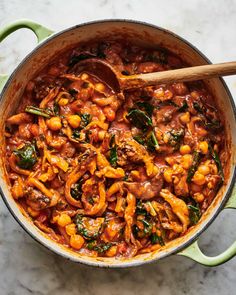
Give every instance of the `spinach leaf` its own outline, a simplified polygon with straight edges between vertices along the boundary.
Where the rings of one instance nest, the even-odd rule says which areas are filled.
[[[193,225],[197,224],[197,223],[199,220],[201,216],[201,213],[199,207],[194,206],[192,205],[188,205],[189,212],[190,222],[191,220],[191,225]]]
[[[110,249],[113,244],[114,243],[104,243],[96,244],[98,243],[94,240],[92,241],[91,241],[87,244],[87,248],[90,250],[93,250],[101,254],[105,252]]]
[[[106,55],[104,51],[108,48],[110,44],[106,42],[103,42],[99,43],[97,48],[97,52],[96,56],[99,58],[106,58]]]
[[[83,178],[81,178],[77,183],[76,182],[72,188],[71,186],[71,191],[70,189],[71,195],[74,199],[79,200],[81,198],[82,194],[82,190]]]
[[[140,129],[146,130],[149,126],[152,126],[152,121],[150,117],[145,114],[146,113],[138,109],[131,109],[126,117],[134,126]]]
[[[135,236],[141,238],[146,237],[151,235],[153,227],[153,222],[151,216],[144,206],[143,202],[140,200],[138,200],[136,207],[135,213],[139,222],[142,222],[143,226],[143,228],[141,229],[137,226],[139,225],[134,225],[132,229]],[[140,218],[137,216],[141,215],[144,217]]]
[[[193,102],[193,106],[196,111],[202,114],[204,114],[205,111],[203,106],[200,106],[200,104],[196,102]]]
[[[70,67],[74,66],[76,64],[80,61],[91,58],[96,57],[93,54],[89,53],[82,53],[78,55],[73,55],[70,59],[68,65]]]
[[[111,243],[102,243],[98,245],[93,247],[93,250],[101,254],[102,253],[103,253],[110,249],[113,244]]]
[[[33,106],[26,106],[25,111],[25,112],[36,115],[41,116],[48,118],[49,118],[53,115],[51,111],[48,109],[44,109]]]
[[[220,176],[222,181],[224,181],[224,174],[222,164],[220,160],[219,156],[215,150],[213,149],[211,144],[209,144],[209,150],[211,154],[214,161],[215,162],[218,169],[219,173]]]
[[[140,144],[143,145],[145,144],[145,139],[142,134],[139,134],[132,137]]]
[[[150,151],[154,151],[159,148],[159,145],[156,137],[154,131],[151,131],[149,137],[148,135],[147,140],[146,142],[147,146]]]
[[[149,214],[143,205],[142,201],[140,200],[138,200],[136,207],[136,212],[135,210],[136,215],[140,215],[149,216]]]
[[[124,70],[120,73],[123,73],[121,74],[127,76],[130,75],[130,72],[126,70]]]
[[[111,137],[110,142],[110,148],[109,161],[112,166],[115,167],[117,166],[118,155],[117,154],[117,146],[115,142],[115,135],[114,133]]]
[[[75,89],[73,88],[72,88],[68,90],[69,94],[73,97],[79,92]]]
[[[158,243],[162,246],[166,245],[165,244],[164,241],[162,237],[157,235],[157,233],[152,233],[150,237],[151,242],[152,244],[156,244]]]
[[[127,174],[123,177],[123,181],[126,181],[127,182],[129,178],[129,175]]]
[[[189,183],[191,182],[192,178],[198,167],[202,156],[200,152],[198,151],[194,151],[193,156],[193,160],[192,164],[188,170],[187,181]]]
[[[155,52],[150,53],[145,57],[145,61],[151,61],[162,64],[167,64],[168,60],[168,54],[167,50],[166,50],[162,48],[161,48],[157,51],[153,51]]]
[[[221,122],[219,120],[213,119],[205,122],[204,123],[207,129],[215,130],[216,131],[222,128]]]
[[[75,218],[75,222],[77,226],[77,229],[78,233],[82,235],[85,239],[90,240],[97,239],[95,238],[99,237],[102,231],[103,226],[103,222],[102,221],[98,222],[96,222],[96,226],[93,225],[93,226],[89,224],[93,224],[94,219],[89,217],[85,217],[79,214],[77,214]],[[101,217],[100,219],[102,219]],[[97,219],[98,221],[98,218]]]
[[[88,113],[82,113],[84,114],[80,114],[81,119],[80,128],[82,129],[86,127],[91,121],[91,115]]]
[[[136,239],[137,237],[138,239],[139,230],[138,226],[135,224],[132,226],[132,231]]]
[[[90,131],[92,130],[87,130],[85,133],[85,141],[86,143],[90,143],[90,136],[92,132]]]
[[[96,244],[96,240],[91,240],[93,241],[89,241],[87,244],[87,248],[90,250],[93,250],[97,243]]]
[[[109,161],[112,166],[115,167],[116,167],[117,163],[117,150],[116,146],[115,146],[111,148],[110,151]]]
[[[73,138],[79,140],[80,138],[80,136],[81,130],[85,128],[91,121],[91,115],[88,113],[82,113],[84,114],[79,114],[80,118],[81,118],[80,127],[73,130],[72,135]],[[89,130],[88,129],[85,133],[85,142],[90,142],[90,135],[91,131]]]
[[[199,103],[195,102],[193,104],[194,109],[198,111],[202,116],[203,120],[202,121],[206,128],[211,130],[216,131],[220,130],[222,127],[222,125],[220,121],[216,119],[213,118],[207,114],[207,110],[206,109],[203,105],[201,107]]]
[[[181,141],[183,138],[184,134],[184,130],[182,129],[178,130],[173,130],[169,132],[170,135],[169,140],[169,144],[173,147],[174,147],[175,150],[179,149]]]
[[[54,102],[53,108],[53,112],[55,116],[59,116],[60,108],[58,102]]]
[[[187,100],[184,100],[182,105],[178,108],[178,112],[184,112],[188,109],[188,105],[186,101]]]
[[[147,114],[147,116],[148,114],[151,118],[154,108],[155,107],[147,102],[143,102],[139,101],[141,102],[136,102],[136,105],[140,108],[144,110]]]
[[[153,225],[152,222],[147,221],[146,219],[143,219],[141,220],[144,226],[144,231],[143,229],[144,236],[149,236],[152,232]]]
[[[74,129],[72,133],[72,137],[75,139],[80,139],[80,129]]]
[[[17,156],[18,160],[16,164],[21,168],[24,169],[30,169],[34,166],[37,161],[37,155],[35,147],[35,145],[31,144],[26,144],[25,146],[20,149],[14,151],[14,154]]]

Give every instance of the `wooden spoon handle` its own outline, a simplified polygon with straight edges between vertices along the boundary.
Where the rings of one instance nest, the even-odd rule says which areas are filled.
[[[124,76],[120,77],[120,83],[121,89],[128,89],[139,87],[151,85],[171,83],[176,82],[182,82],[200,80],[208,78],[223,76],[231,75],[236,74],[236,62],[229,62],[225,63],[215,64],[209,65],[197,66],[179,69],[152,73],[134,75],[130,76]]]

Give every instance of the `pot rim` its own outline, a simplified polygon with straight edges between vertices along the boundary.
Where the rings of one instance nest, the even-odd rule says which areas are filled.
[[[168,253],[164,253],[159,257],[154,257],[150,259],[139,261],[130,261],[120,260],[120,262],[115,264],[109,264],[109,262],[101,261],[87,261],[78,257],[74,257],[64,250],[59,251],[41,240],[41,238],[30,231],[27,226],[24,225],[18,217],[8,202],[7,198],[4,194],[0,186],[0,194],[5,204],[12,215],[17,222],[25,231],[28,234],[38,243],[54,253],[61,256],[66,259],[77,263],[81,263],[88,266],[108,268],[121,268],[132,267],[151,263],[171,255],[176,254],[190,245],[209,227],[224,207],[230,196],[234,186],[236,178],[236,165],[235,165],[229,185],[219,205],[209,220],[186,241],[174,247]],[[4,95],[5,91],[12,82],[13,78],[22,67],[35,53],[39,49],[47,44],[53,39],[65,33],[82,27],[104,23],[128,23],[146,26],[163,32],[173,36],[173,37],[186,44],[209,64],[213,63],[196,47],[184,38],[169,30],[156,25],[151,24],[144,21],[141,21],[129,19],[123,19],[105,19],[86,22],[69,27],[53,34],[42,41],[31,51],[28,53],[10,75],[0,94],[0,102]],[[219,79],[227,93],[234,114],[234,118],[236,122],[236,108],[234,100],[230,91],[225,81],[221,76]]]

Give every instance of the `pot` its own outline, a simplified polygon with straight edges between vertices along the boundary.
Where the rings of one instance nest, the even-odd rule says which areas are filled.
[[[166,47],[175,54],[180,55],[186,63],[193,66],[198,65],[209,64],[210,62],[201,52],[188,42],[170,31],[145,23],[128,20],[105,20],[81,24],[56,33],[34,22],[27,20],[20,20],[0,30],[0,42],[13,32],[21,28],[27,28],[33,31],[40,43],[20,64],[10,76],[2,75],[0,79],[0,88],[2,92],[0,98],[0,135],[4,133],[4,121],[13,114],[20,102],[20,98],[27,83],[39,71],[54,57],[60,52],[81,42],[85,42],[96,39],[104,39],[108,38],[119,39],[124,36],[134,43],[150,47],[161,46]],[[234,149],[236,142],[236,114],[234,101],[223,79],[216,78],[204,81],[214,96],[217,104],[225,118],[226,133],[229,155],[226,174],[226,181],[209,207],[197,225],[189,230],[185,235],[172,241],[158,251],[126,259],[118,259],[101,257],[97,258],[82,256],[51,240],[43,233],[26,217],[22,213],[11,195],[6,177],[4,159],[0,156],[0,184],[2,197],[9,210],[20,225],[37,241],[52,251],[70,260],[93,266],[106,267],[127,267],[140,265],[158,260],[172,254],[186,256],[204,265],[211,266],[222,264],[236,255],[236,241],[223,253],[214,257],[205,256],[199,248],[197,240],[201,234],[211,223],[224,208],[236,208],[236,187],[234,187],[236,174],[235,163],[235,153]],[[4,146],[4,137],[0,136],[0,147]]]

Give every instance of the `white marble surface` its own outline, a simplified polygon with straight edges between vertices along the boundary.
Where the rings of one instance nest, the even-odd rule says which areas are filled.
[[[150,294],[178,295],[182,294],[195,295],[219,294],[230,295],[236,294],[236,258],[225,264],[216,268],[206,268],[182,257],[173,256],[154,264],[132,269],[115,270],[95,269],[80,265],[76,265],[48,252],[29,237],[14,220],[0,199],[0,295],[55,294],[59,295],[90,294],[125,294]],[[0,27],[6,23],[21,18],[30,18],[56,30],[62,29],[75,24],[96,19],[113,18],[127,18],[146,21],[169,29],[184,37],[194,44],[201,50],[214,62],[236,60],[236,0],[187,0],[183,1],[177,0],[168,1],[156,0],[122,0],[118,1],[100,0],[83,1],[79,0],[0,0]],[[201,246],[207,254],[217,254],[228,246],[236,239],[235,220],[236,213],[229,210],[220,215],[214,223],[201,238]],[[36,42],[30,31],[24,30],[17,32],[0,45],[0,72],[11,72],[20,61],[34,46]],[[226,79],[234,97],[236,98],[236,76]]]

